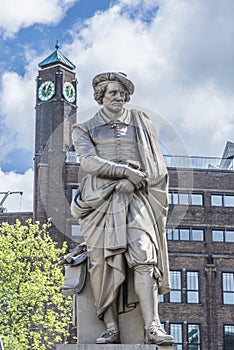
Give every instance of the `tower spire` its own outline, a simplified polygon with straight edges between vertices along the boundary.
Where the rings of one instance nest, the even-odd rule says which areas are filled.
[[[52,65],[59,63],[63,65],[72,70],[74,70],[76,67],[71,61],[58,50],[60,46],[59,43],[59,41],[57,39],[55,46],[55,51],[41,62],[39,63],[39,67],[41,68],[45,68]]]
[[[55,49],[58,50],[60,46],[59,43],[59,41],[57,40],[55,45]]]

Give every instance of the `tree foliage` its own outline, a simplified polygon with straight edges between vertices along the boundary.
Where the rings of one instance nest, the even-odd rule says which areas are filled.
[[[63,342],[68,334],[68,325],[71,319],[71,300],[68,298],[64,298],[60,291],[60,287],[63,282],[63,277],[62,268],[59,263],[60,256],[65,253],[66,248],[65,244],[61,249],[56,247],[56,243],[51,239],[48,233],[49,224],[40,225],[29,220],[23,226],[18,219],[14,225],[3,223],[0,227],[0,335],[3,339],[4,347],[8,350],[44,350],[53,349],[54,344]]]

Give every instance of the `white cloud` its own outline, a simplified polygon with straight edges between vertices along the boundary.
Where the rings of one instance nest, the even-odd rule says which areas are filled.
[[[0,125],[1,129],[0,148],[0,161],[4,159],[9,153],[15,149],[22,149],[26,151],[32,151],[34,147],[35,112],[36,96],[36,80],[38,63],[49,54],[48,52],[39,57],[36,57],[35,52],[25,47],[25,56],[26,58],[24,75],[21,75],[16,72],[10,71],[6,71],[3,75],[0,84],[0,111],[1,121]]]
[[[8,196],[6,200],[3,204],[3,207],[7,208],[8,212],[32,211],[32,203],[33,181],[33,170],[31,169],[27,170],[24,174],[18,174],[13,172],[5,173],[0,169],[0,192],[15,191],[23,192],[22,198],[19,194],[12,194]],[[0,193],[0,202],[4,195]]]
[[[34,24],[39,24],[54,25],[58,23],[65,15],[67,10],[78,0],[43,0],[8,0],[6,1],[2,1],[1,5],[0,18],[0,34],[2,33],[5,38],[14,36],[18,31],[22,28],[28,27]]]
[[[77,24],[70,32],[73,38],[73,43],[62,47],[62,52],[78,66],[78,81],[79,111],[94,105],[91,81],[94,75],[102,71],[114,70],[126,72],[135,83],[136,91],[131,102],[156,111],[167,118],[185,142],[189,155],[220,156],[227,140],[233,141],[234,127],[233,123],[234,105],[233,99],[234,87],[232,80],[234,73],[233,59],[234,51],[232,40],[234,33],[234,24],[232,18],[234,3],[224,0],[221,6],[218,0],[212,2],[177,0],[140,1],[120,0],[106,11],[98,12],[85,22]],[[35,109],[35,79],[37,72],[37,64],[51,52],[47,52],[36,58],[34,52],[26,50],[25,74],[21,76],[14,72],[6,72],[3,77],[0,101],[0,114],[5,115],[4,123],[7,133],[1,135],[0,148],[4,155],[15,147],[29,150],[33,148]],[[158,4],[160,7],[147,23],[140,14],[141,5],[148,10]],[[138,6],[138,14],[131,15]]]
[[[14,72],[5,72],[2,78],[2,86],[0,98],[0,114],[4,117],[2,124],[4,127],[4,131],[1,136],[0,147],[0,159],[1,159],[15,148],[21,148],[25,150],[32,150],[34,135],[34,123],[35,113],[34,109],[35,101],[35,75],[33,80],[32,76],[27,72],[23,77]]]
[[[129,0],[119,0],[117,2],[122,9],[123,7],[126,11],[126,7],[130,9],[139,10],[139,14],[143,12],[145,11],[143,10],[152,10],[152,8],[156,8],[159,4],[159,1],[151,0],[133,0],[135,1]]]
[[[232,80],[234,69],[233,63],[234,49],[233,45],[234,27],[233,17],[234,3],[227,0],[221,1],[185,0],[161,0],[153,2],[149,0],[133,2],[126,0],[121,0],[104,12],[99,12],[82,26],[72,28],[73,44],[66,47],[66,52],[74,62],[78,62],[79,97],[81,109],[88,107],[93,103],[91,87],[91,80],[93,76],[101,71],[113,70],[126,72],[136,85],[136,92],[131,103],[142,105],[154,110],[166,116],[179,132],[184,140],[190,154],[195,155],[221,156],[224,147],[227,140],[232,138],[234,128],[233,121],[234,107],[233,100],[234,86]],[[134,12],[134,8],[141,6],[145,9],[158,4],[160,8],[148,22],[141,16],[140,11]]]
[[[134,2],[130,0],[120,0],[106,11],[98,12],[86,22],[77,24],[70,32],[73,38],[72,45],[63,45],[62,52],[78,66],[78,89],[80,110],[96,105],[93,100],[91,82],[94,75],[102,71],[114,70],[126,72],[135,83],[136,91],[131,102],[156,111],[167,118],[171,124],[170,133],[180,134],[190,155],[220,156],[227,140],[233,141],[234,129],[234,87],[233,83],[234,67],[233,63],[234,51],[233,43],[234,29],[233,15],[234,9],[234,2],[226,0],[220,1],[188,0],[138,0]],[[1,135],[0,148],[4,155],[15,147],[29,150],[33,148],[35,109],[35,79],[37,72],[37,64],[51,52],[47,52],[36,58],[34,52],[26,50],[25,74],[21,76],[15,72],[7,72],[3,75],[0,99],[0,114],[4,116],[4,126],[6,133]],[[24,211],[31,207],[31,186],[28,190],[28,183],[32,184],[32,169],[23,175],[12,173],[6,174],[0,172],[1,191],[14,190],[23,190],[28,199]],[[13,29],[6,31],[7,19],[1,20],[6,10],[0,12],[0,22],[6,35],[10,35],[26,24],[24,19],[25,13],[20,12]],[[161,8],[151,16],[148,22],[144,20],[139,10],[133,16],[134,8],[143,6],[145,11],[158,4]],[[31,22],[57,21],[61,12],[56,11],[43,19],[39,9],[38,16],[32,16]],[[57,10],[63,6],[71,6],[75,1],[65,1],[61,2],[39,0],[41,6],[54,6]],[[14,21],[13,14],[9,14],[8,20]],[[15,0],[14,4],[18,4],[20,0]]]

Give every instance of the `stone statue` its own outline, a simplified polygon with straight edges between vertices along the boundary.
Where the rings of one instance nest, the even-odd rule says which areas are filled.
[[[73,134],[73,143],[82,168],[88,174],[83,180],[73,201],[71,210],[74,217],[80,220],[81,231],[87,246],[90,264],[89,269],[91,287],[97,315],[104,322],[106,330],[96,340],[96,344],[111,344],[120,343],[120,334],[118,324],[118,313],[130,311],[135,305],[128,292],[131,282],[128,278],[127,270],[132,269],[134,278],[134,291],[141,308],[145,329],[145,344],[173,344],[173,337],[165,333],[161,326],[158,311],[158,294],[167,293],[170,289],[167,246],[165,229],[168,203],[167,199],[168,183],[168,176],[159,145],[154,127],[147,115],[140,111],[124,109],[124,104],[129,101],[134,91],[134,86],[124,73],[107,72],[96,75],[92,82],[94,90],[94,98],[102,107],[92,118],[81,124],[74,125]]]

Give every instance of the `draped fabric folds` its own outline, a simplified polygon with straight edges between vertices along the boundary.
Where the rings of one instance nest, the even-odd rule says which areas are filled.
[[[102,178],[90,173],[84,178],[71,205],[72,215],[80,221],[81,231],[87,244],[90,260],[90,275],[91,285],[98,317],[102,318],[105,311],[112,302],[118,297],[120,288],[127,285],[127,288],[132,288],[131,278],[126,277],[126,256],[131,240],[137,240],[140,235],[145,235],[149,237],[154,253],[153,261],[144,262],[155,266],[155,277],[158,281],[160,294],[167,293],[170,289],[168,260],[167,245],[165,231],[168,203],[167,199],[168,183],[168,177],[166,169],[153,125],[149,118],[142,112],[131,110],[131,119],[135,128],[136,142],[143,170],[148,175],[148,191],[142,191],[136,190],[130,194],[117,192],[115,188],[120,179],[115,179]],[[82,142],[83,134],[87,141],[89,134],[89,121],[81,125],[75,124],[73,134],[73,140],[78,156],[82,158],[85,154],[84,149],[79,147]],[[127,293],[126,288],[123,294],[133,296],[126,302],[131,309],[136,301],[134,293]],[[90,157],[95,154],[95,146],[90,139],[89,149]],[[120,312],[129,310],[121,301],[122,306]]]

